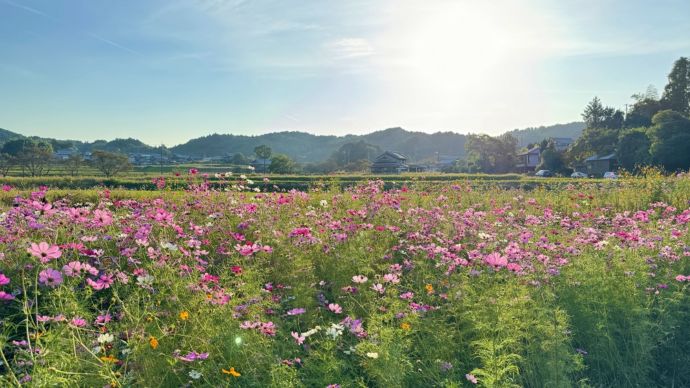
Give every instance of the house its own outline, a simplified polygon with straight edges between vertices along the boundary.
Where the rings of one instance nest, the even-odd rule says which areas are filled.
[[[54,153],[54,157],[59,160],[65,160],[69,159],[72,155],[76,155],[78,154],[78,150],[74,148],[68,148],[66,149],[62,149],[58,150]]]
[[[371,167],[371,172],[375,174],[380,173],[397,173],[406,172],[410,170],[406,162],[407,161],[407,157],[399,153],[390,151],[386,151],[375,159]]]
[[[449,171],[453,168],[460,157],[453,155],[445,155],[437,154],[437,158],[436,162],[431,165],[430,171]]]
[[[534,171],[539,164],[541,160],[541,152],[539,146],[535,146],[530,149],[517,155],[520,161],[515,167],[520,171],[527,172]]]
[[[271,159],[258,158],[254,160],[249,164],[254,168],[255,172],[259,173],[263,173],[268,172],[268,167],[269,167],[271,163]]]
[[[549,140],[553,142],[556,151],[562,152],[568,149],[570,145],[575,141],[571,138],[551,137]]]
[[[408,171],[411,172],[425,172],[429,170],[429,167],[423,164],[409,164],[408,167]]]
[[[618,167],[615,153],[614,153],[604,156],[595,155],[585,159],[586,171],[588,175],[593,175],[597,177],[601,177],[606,172],[611,171],[615,171]]]

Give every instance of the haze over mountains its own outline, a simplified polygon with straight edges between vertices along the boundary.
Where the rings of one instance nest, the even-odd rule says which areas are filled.
[[[271,147],[274,153],[285,154],[300,163],[312,163],[324,161],[343,144],[362,141],[378,146],[383,150],[393,150],[407,155],[411,161],[418,161],[434,159],[439,155],[446,155],[463,158],[465,154],[466,135],[453,132],[445,132],[427,133],[410,131],[397,127],[360,135],[333,136],[325,135],[316,135],[303,132],[275,132],[254,136],[223,134],[214,134],[189,140],[185,143],[168,148],[165,152],[196,157],[209,157],[231,155],[239,153],[249,156],[253,154],[255,147],[262,144]],[[43,139],[52,142],[54,150],[73,147],[85,152],[97,149],[128,154],[135,153],[160,153],[160,147],[146,144],[136,139],[98,140],[92,143],[73,140]],[[551,137],[569,137],[574,139],[580,136],[585,125],[581,121],[572,123],[515,130],[507,132],[517,138],[521,147]],[[0,128],[0,143],[25,136],[11,131]]]

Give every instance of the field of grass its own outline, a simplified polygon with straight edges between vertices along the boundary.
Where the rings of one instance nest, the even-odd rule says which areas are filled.
[[[475,187],[487,187],[533,189],[539,187],[560,188],[568,184],[583,183],[569,178],[543,178],[514,174],[462,174],[416,173],[393,175],[347,174],[319,175],[293,175],[235,174],[229,177],[222,174],[198,173],[198,179],[192,181],[187,174],[176,175],[168,173],[163,175],[151,173],[135,173],[131,172],[125,175],[108,178],[96,175],[68,176],[48,176],[32,177],[12,176],[0,178],[0,183],[19,189],[29,190],[42,185],[57,189],[73,190],[78,189],[99,189],[158,190],[161,176],[167,190],[187,190],[201,179],[210,187],[217,189],[231,188],[240,180],[244,186],[258,189],[262,191],[288,191],[293,189],[303,191],[336,189],[340,190],[373,180],[383,180],[386,189],[399,188],[412,185],[443,186],[450,184],[465,184],[470,183]],[[607,183],[602,179],[586,179],[587,183]],[[247,176],[241,180],[239,176]]]
[[[62,186],[57,181],[5,180],[0,204],[0,385],[119,387],[133,386],[360,387],[574,387],[690,387],[690,177],[653,175],[612,181],[556,179],[531,182],[533,178],[507,177],[521,184],[502,187],[501,180],[444,174],[435,179],[402,175],[369,182],[370,177],[269,177],[269,182],[213,178],[208,182],[198,175],[167,178],[165,184],[140,190],[92,188],[98,185]],[[269,190],[281,181],[308,182],[307,191]]]

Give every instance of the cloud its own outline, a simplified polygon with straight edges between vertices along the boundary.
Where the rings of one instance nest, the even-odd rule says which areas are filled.
[[[374,54],[375,50],[368,40],[361,38],[343,38],[327,43],[326,46],[334,55],[336,59],[342,59],[364,57],[370,56]]]
[[[22,9],[28,12],[45,17],[51,18],[49,15],[41,11],[34,8],[19,4],[9,0],[3,0],[3,2],[7,4],[16,8]]]
[[[120,44],[111,40],[104,38],[96,34],[90,32],[86,32],[86,34],[92,38],[116,48],[129,52],[136,55],[141,55],[140,53],[134,50]]]

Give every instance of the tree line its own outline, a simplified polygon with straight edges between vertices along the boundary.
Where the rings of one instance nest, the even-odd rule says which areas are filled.
[[[536,170],[547,169],[564,174],[572,172],[572,166],[579,166],[588,157],[615,154],[620,167],[633,172],[644,166],[655,165],[670,171],[690,169],[690,61],[684,56],[674,63],[661,97],[653,86],[649,86],[645,92],[632,95],[633,102],[626,112],[603,104],[597,96],[585,106],[582,116],[586,126],[581,136],[565,151],[558,151],[553,142],[546,139],[539,143],[527,145],[527,149],[538,146],[541,152],[541,161]],[[518,161],[517,139],[508,133],[497,137],[485,135],[468,135],[466,146],[467,159],[458,161],[454,167],[454,171],[465,172],[501,173],[513,171]]]
[[[34,177],[48,174],[54,169],[60,167],[70,175],[75,176],[81,171],[88,167],[94,168],[107,177],[110,177],[130,169],[131,165],[127,156],[119,153],[98,150],[94,150],[87,161],[80,153],[71,154],[64,160],[57,161],[54,155],[52,144],[48,141],[26,138],[7,141],[0,149],[0,175],[7,176],[12,169],[19,169],[22,174]]]

